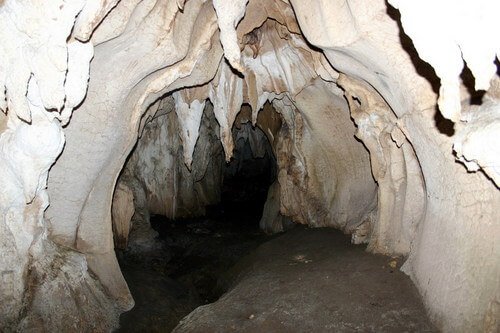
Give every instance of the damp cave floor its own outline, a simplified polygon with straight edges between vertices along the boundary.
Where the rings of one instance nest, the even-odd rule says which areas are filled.
[[[263,234],[257,227],[259,217],[241,213],[256,210],[232,204],[232,211],[212,213],[209,217],[179,221],[154,218],[151,223],[159,233],[163,246],[161,250],[142,258],[128,257],[126,252],[118,255],[123,273],[136,303],[132,310],[121,315],[119,332],[309,332],[437,332],[426,315],[420,296],[408,276],[399,270],[402,260],[367,253],[364,245],[351,245],[349,237],[332,228],[311,228],[296,226],[284,233],[271,236]]]
[[[199,307],[182,320],[173,332],[434,332],[438,331],[430,324],[416,289],[408,277],[399,270],[400,262],[396,261],[396,268],[390,266],[394,259],[365,252],[365,247],[350,244],[349,238],[335,230],[324,228],[313,229],[302,227],[297,227],[263,244],[236,264],[230,271],[232,278],[228,292],[214,303]]]
[[[408,277],[398,270],[400,261],[395,269],[390,266],[392,258],[366,253],[363,246],[352,246],[345,235],[328,228],[311,229],[303,227],[297,227],[262,244],[221,275],[223,281],[218,281],[218,287],[228,291],[213,303],[198,307],[180,322],[173,332],[433,332],[437,331],[429,322],[417,291]],[[135,281],[125,274],[137,303],[143,310],[131,321],[122,322],[122,332],[170,332],[176,321],[192,310],[195,297],[175,280],[149,272],[140,272]]]

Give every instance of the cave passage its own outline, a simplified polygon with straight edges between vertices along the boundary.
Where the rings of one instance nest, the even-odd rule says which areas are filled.
[[[173,112],[161,114],[147,125],[123,177],[134,186],[127,174],[127,170],[143,171],[141,158],[149,159],[148,150],[164,156],[161,163],[168,166],[166,173],[158,166],[154,173],[142,175],[151,184],[163,177],[161,184],[169,184],[170,193],[163,187],[147,199],[148,214],[136,209],[127,246],[117,252],[121,269],[136,303],[132,310],[121,315],[119,332],[145,331],[152,332],[193,332],[255,331],[255,327],[266,328],[268,332],[285,331],[314,331],[320,328],[329,331],[396,331],[407,329],[417,332],[433,332],[417,292],[408,277],[398,270],[403,258],[389,258],[366,253],[366,245],[352,245],[349,237],[331,228],[310,228],[293,223],[291,219],[281,215],[279,197],[276,193],[280,164],[274,150],[284,144],[281,136],[289,131],[272,105],[267,102],[254,127],[249,120],[250,109],[244,105],[231,131],[234,147],[230,162],[226,164],[220,137],[209,134],[219,130],[210,105],[204,110],[199,139],[195,146],[192,171],[188,171],[182,161],[183,147],[178,139],[176,118]],[[162,194],[167,197],[167,208],[153,202]],[[149,148],[153,142],[158,150]]]
[[[277,171],[276,160],[269,142],[262,130],[258,127],[252,127],[248,122],[234,129],[235,145],[235,149],[233,153],[233,159],[225,166],[224,173],[221,196],[221,203],[213,208],[220,208],[227,218],[229,223],[234,222],[238,224],[249,224],[249,226],[258,227],[258,220],[261,218],[270,185],[276,180],[276,173]],[[245,136],[238,136],[242,133],[252,133]]]
[[[310,0],[181,0],[171,1],[149,0],[0,0],[0,332],[112,332],[120,327],[125,332],[403,332],[500,332],[500,39],[491,37],[499,30],[500,1]]]
[[[154,251],[145,252],[117,251],[122,271],[136,302],[134,309],[122,315],[120,321],[120,331],[169,331],[175,327],[182,318],[199,306],[214,302],[227,290],[231,279],[228,272],[240,259],[255,250],[259,245],[274,237],[265,234],[258,227],[269,187],[276,179],[276,161],[269,142],[262,130],[247,123],[237,127],[233,131],[235,146],[232,160],[223,167],[223,179],[219,203],[207,206],[205,215],[198,217],[170,219],[161,215],[151,215],[150,220],[151,226],[158,234],[158,244]],[[258,153],[255,145],[259,146]]]

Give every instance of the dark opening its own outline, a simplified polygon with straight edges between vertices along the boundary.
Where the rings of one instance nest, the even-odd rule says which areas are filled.
[[[224,291],[223,275],[238,259],[247,254],[267,238],[259,229],[259,223],[269,187],[276,177],[276,162],[267,138],[258,127],[252,128],[250,124],[245,124],[239,129],[234,129],[235,147],[233,158],[225,167],[220,203],[207,207],[207,215],[196,218],[171,220],[161,216],[152,216],[151,225],[165,242],[171,252],[171,257],[166,268],[167,275],[181,283],[197,295],[200,303],[204,304],[216,301]],[[257,156],[248,137],[238,137],[242,130],[259,138],[257,143],[263,145],[260,152],[262,156]]]
[[[220,207],[223,211],[224,215],[237,224],[246,223],[256,227],[255,221],[258,221],[262,215],[263,206],[266,200],[269,187],[276,178],[276,160],[272,151],[270,144],[262,130],[257,127],[252,127],[250,123],[246,123],[239,128],[241,129],[235,129],[235,136],[236,140],[234,153],[232,161],[226,165],[224,175],[221,203]],[[252,140],[249,136],[253,136]]]
[[[235,146],[231,162],[225,165],[220,203],[206,207],[205,217],[170,219],[156,214],[150,217],[151,226],[158,232],[163,247],[150,260],[138,259],[135,263],[128,257],[122,257],[121,264],[123,272],[136,302],[135,308],[120,317],[120,331],[169,331],[175,327],[182,318],[199,306],[214,302],[227,290],[232,278],[228,272],[235,263],[270,238],[259,229],[259,224],[269,187],[275,180],[277,167],[273,151],[269,141],[261,129],[247,124],[239,124],[232,130]]]

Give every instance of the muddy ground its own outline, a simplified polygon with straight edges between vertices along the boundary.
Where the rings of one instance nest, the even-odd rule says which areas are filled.
[[[418,293],[408,277],[399,270],[400,261],[367,253],[363,246],[350,245],[349,238],[335,230],[325,228],[315,229],[298,227],[278,237],[265,243],[230,270],[229,291],[216,302],[199,308],[182,320],[174,332],[435,332],[426,315]]]

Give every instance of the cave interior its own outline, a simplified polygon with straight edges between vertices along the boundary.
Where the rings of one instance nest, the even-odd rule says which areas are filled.
[[[418,3],[407,0],[330,0],[175,0],[91,0],[38,2],[34,1],[0,0],[0,293],[0,331],[123,332],[139,331],[208,332],[402,331],[423,332],[499,332],[500,326],[500,81],[498,0],[484,0],[475,4],[448,0]]]

